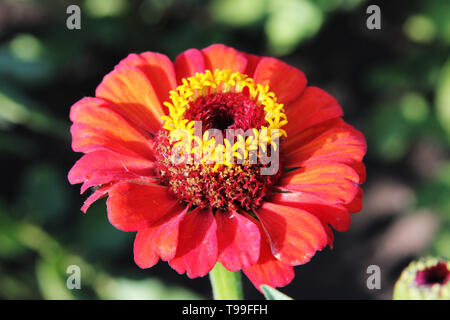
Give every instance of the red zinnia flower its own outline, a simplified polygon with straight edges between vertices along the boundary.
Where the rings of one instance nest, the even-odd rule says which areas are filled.
[[[321,89],[306,85],[306,78],[301,71],[275,58],[250,55],[218,43],[202,50],[190,49],[180,54],[173,64],[165,55],[151,52],[130,55],[105,76],[94,97],[81,98],[71,109],[73,151],[85,153],[69,172],[69,182],[82,183],[81,192],[97,187],[81,209],[85,212],[96,199],[108,195],[107,206],[109,222],[122,231],[137,231],[134,247],[134,260],[142,268],[148,268],[156,264],[160,258],[166,261],[179,273],[186,273],[191,278],[204,276],[219,262],[230,271],[242,270],[258,289],[262,283],[274,287],[287,285],[294,277],[293,266],[307,263],[315,253],[334,241],[331,227],[339,231],[346,231],[350,224],[350,214],[361,210],[362,189],[358,186],[365,180],[365,168],[362,162],[366,149],[365,140],[361,133],[340,119],[343,113],[337,101]],[[270,176],[260,174],[261,163],[248,164],[248,153],[234,153],[243,163],[210,164],[205,162],[175,164],[170,161],[170,153],[176,144],[173,136],[176,129],[185,129],[192,133],[194,121],[201,121],[204,133],[206,129],[278,129],[281,134],[279,170]],[[213,155],[222,154],[222,149],[213,149]],[[204,152],[209,140],[204,134]]]

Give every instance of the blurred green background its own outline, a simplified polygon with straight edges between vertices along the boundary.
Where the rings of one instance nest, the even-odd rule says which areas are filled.
[[[87,0],[83,1],[3,0],[0,4],[0,167],[2,172],[0,202],[0,299],[197,299],[212,298],[208,277],[192,280],[176,273],[164,261],[149,270],[141,270],[133,263],[132,248],[134,234],[118,231],[107,222],[105,201],[97,201],[84,216],[79,209],[86,196],[79,196],[79,186],[69,186],[66,175],[80,155],[71,150],[69,111],[72,104],[84,96],[91,96],[104,75],[130,52],[156,51],[164,53],[173,59],[182,51],[192,47],[200,48],[220,42],[254,54],[277,56],[305,72],[311,85],[322,87],[336,97],[343,107],[346,120],[364,133],[368,141],[367,170],[363,211],[353,217],[351,231],[336,234],[334,250],[326,249],[305,266],[297,267],[295,281],[280,290],[296,299],[327,298],[391,299],[394,281],[411,259],[427,254],[450,256],[450,2],[442,0],[412,1],[314,0]],[[382,30],[366,29],[366,7],[376,3],[381,7]],[[370,290],[366,288],[367,267],[372,264],[380,265],[382,274],[382,290]],[[66,9],[69,4],[79,4],[82,13],[81,30],[68,30]],[[81,290],[68,290],[66,268],[73,264],[81,266]],[[256,299],[263,298],[245,278],[245,297]]]

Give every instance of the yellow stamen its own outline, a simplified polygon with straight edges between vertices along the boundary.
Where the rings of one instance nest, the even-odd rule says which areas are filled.
[[[218,169],[218,163],[233,167],[232,157],[240,159],[248,160],[250,150],[256,150],[259,146],[264,152],[270,143],[276,150],[277,146],[273,140],[287,135],[285,130],[281,129],[287,122],[283,104],[277,103],[277,99],[274,93],[270,91],[269,86],[255,83],[253,79],[244,74],[230,70],[216,70],[212,73],[209,69],[202,73],[197,73],[193,76],[182,80],[182,84],[170,92],[170,102],[163,102],[169,111],[169,116],[161,116],[164,123],[163,128],[168,130],[171,143],[186,143],[185,148],[180,148],[186,152],[203,155],[200,162],[205,163],[217,162],[213,169]],[[264,109],[266,125],[259,128],[252,128],[253,135],[244,140],[243,135],[237,135],[237,142],[233,145],[225,138],[221,141],[216,142],[214,137],[210,138],[206,131],[201,140],[194,135],[194,120],[190,121],[184,117],[186,112],[197,98],[211,94],[231,92],[238,93],[242,92],[246,87],[249,91],[249,96],[256,104]],[[195,140],[196,147],[190,148]],[[181,135],[179,129],[185,132]],[[262,129],[261,133],[257,131]]]

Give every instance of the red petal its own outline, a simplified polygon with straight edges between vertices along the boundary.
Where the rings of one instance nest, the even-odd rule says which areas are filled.
[[[262,57],[255,71],[254,78],[255,81],[264,85],[269,85],[271,91],[275,93],[279,102],[286,105],[301,95],[306,86],[307,81],[305,76],[302,71],[275,58],[267,57]]]
[[[193,76],[197,73],[204,73],[205,69],[205,66],[203,54],[199,50],[195,49],[189,49],[178,55],[175,61],[175,67],[177,79],[177,83],[180,84],[182,83],[181,79]]]
[[[233,214],[224,212],[217,212],[215,216],[217,225],[217,230],[218,248],[219,256],[218,260],[224,267],[230,271],[235,272],[245,267],[247,267],[253,264],[258,260],[260,248],[259,246],[260,240],[260,233],[258,227],[251,221],[242,215],[237,213]]]
[[[347,209],[352,213],[360,212],[362,209],[362,203],[363,191],[361,187],[359,187],[358,190],[358,192],[354,199],[350,203],[346,205]]]
[[[311,196],[323,201],[335,204],[346,204],[351,202],[357,194],[359,178],[358,174],[350,167],[346,165],[338,163],[324,163],[294,170],[283,177],[278,186],[282,190],[306,193]]]
[[[113,185],[107,185],[103,186],[97,190],[91,195],[86,199],[81,209],[82,212],[86,213],[86,212],[92,203],[105,196],[108,192],[112,186]]]
[[[359,183],[362,184],[365,182],[366,178],[366,168],[363,162],[354,160],[356,161],[349,161],[347,164],[353,168],[358,174],[360,178],[360,179]]]
[[[275,257],[286,264],[295,265],[303,264],[309,261],[316,251],[324,248],[327,243],[327,235],[319,219],[313,215],[303,210],[293,208],[270,203],[266,202],[256,213],[263,226],[270,241],[271,246],[271,250]]]
[[[121,66],[117,66],[113,71],[106,75],[101,83],[96,90],[96,96],[114,103],[115,110],[119,112],[123,115],[149,132],[155,133],[161,128],[161,116],[164,115],[164,109],[159,97],[165,94],[158,92],[160,86],[152,83],[145,73],[136,67]]]
[[[201,50],[204,56],[205,62],[205,68],[213,71],[217,69],[221,70],[224,69],[229,69],[234,72],[236,71],[244,73],[247,65],[247,60],[244,54],[238,51],[233,48],[226,46],[222,44],[215,44]]]
[[[97,150],[111,150],[132,157],[144,159],[153,159],[152,145],[152,141],[150,136],[117,113],[110,109],[110,104],[103,100],[95,98],[83,98],[71,107],[70,118],[74,123],[71,128],[72,138],[72,147],[74,151],[86,153]]]
[[[341,119],[336,119],[311,128],[301,133],[294,136],[290,136],[283,145],[286,159],[285,167],[303,167],[314,164],[323,163],[334,163],[338,162],[353,165],[361,162],[366,152],[366,143],[362,134],[346,123]]]
[[[153,52],[146,52],[139,54],[131,54],[126,58],[120,62],[116,68],[124,66],[131,67],[136,67],[144,73],[154,89],[157,96],[161,104],[169,99],[169,91],[176,89],[176,79],[174,66],[170,59],[166,55]]]
[[[155,249],[157,253],[161,258],[163,260],[167,261],[173,259],[176,253],[177,248],[178,244],[180,225],[181,222],[187,213],[188,207],[181,211],[179,210],[179,206],[176,206],[172,213],[168,214],[156,223],[160,224],[160,230],[157,237],[155,239]]]
[[[149,176],[153,175],[153,162],[148,160],[132,158],[108,151],[104,150],[99,150],[87,154],[77,161],[68,174],[68,179],[71,184],[84,183],[81,189],[81,193],[93,186],[106,184],[115,181],[119,180],[137,178],[141,176]]]
[[[250,217],[248,218],[256,223],[261,233],[260,241],[260,253],[258,261],[251,266],[243,269],[244,274],[245,274],[257,289],[261,291],[261,285],[265,284],[274,287],[281,287],[286,285],[292,281],[294,277],[294,268],[290,265],[285,264],[274,257],[271,251],[269,241],[260,223]]]
[[[247,64],[245,72],[246,75],[253,78],[257,67],[262,57],[256,55],[244,53],[247,59]]]
[[[134,258],[137,265],[142,268],[147,268],[151,267],[157,263],[159,259],[159,255],[164,261],[168,257],[173,258],[178,244],[178,224],[187,212],[188,207],[181,211],[179,207],[174,207],[172,211],[148,228],[138,231],[134,244]]]
[[[324,224],[324,228],[327,234],[327,242],[331,249],[333,248],[334,236],[333,230],[332,230],[330,226]]]
[[[109,192],[109,197],[107,201],[108,216],[110,223],[120,230],[127,231],[136,231],[148,227],[166,214],[176,206],[179,206],[177,199],[170,195],[167,188],[163,186],[155,184],[142,184],[125,182],[121,182],[113,186]]]
[[[137,265],[141,268],[149,268],[155,265],[159,260],[159,258],[155,251],[154,239],[158,232],[158,226],[143,229],[138,231],[134,243],[134,260]]]
[[[284,128],[286,130],[288,137],[290,137],[310,127],[320,123],[343,115],[342,109],[336,100],[336,99],[321,89],[314,87],[308,87],[304,90],[303,94],[285,108],[288,122]],[[294,119],[296,121],[288,121]]]
[[[201,277],[207,274],[214,266],[217,261],[217,256],[218,252],[216,231],[217,227],[214,216],[211,211],[204,211],[198,208],[186,214],[183,220],[180,224],[179,238],[176,256],[168,263],[180,274],[186,272],[189,278]]]
[[[350,226],[351,218],[349,211],[344,205],[338,204],[332,204],[321,200],[305,193],[299,192],[284,192],[280,193],[275,193],[270,197],[270,201],[277,204],[302,209],[318,217],[325,225],[329,224],[339,231],[347,231]]]

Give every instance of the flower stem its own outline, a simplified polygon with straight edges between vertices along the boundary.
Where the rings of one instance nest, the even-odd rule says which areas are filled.
[[[209,274],[211,283],[213,290],[213,295],[215,300],[242,300],[243,296],[240,271],[236,272],[231,272],[227,270],[218,262],[213,269]]]

